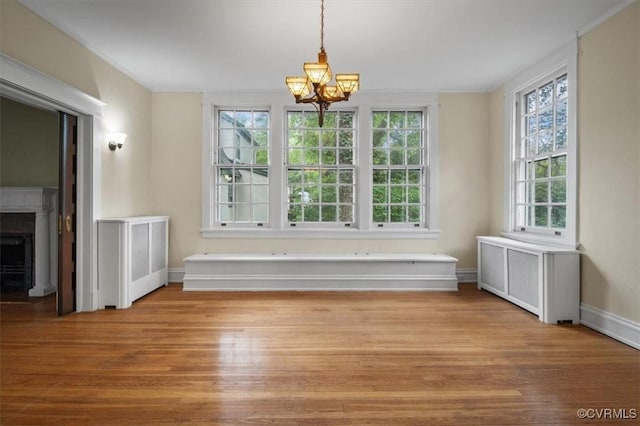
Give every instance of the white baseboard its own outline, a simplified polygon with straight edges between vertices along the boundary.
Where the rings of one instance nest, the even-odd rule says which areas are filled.
[[[170,283],[182,283],[184,278],[185,273],[185,269],[183,268],[169,268],[168,271],[168,279]]]
[[[635,322],[630,320],[597,308],[581,303],[580,309],[581,315],[580,323],[586,326],[626,344],[636,349],[640,349],[640,323]]]
[[[463,283],[477,283],[477,268],[456,268],[456,275],[458,279],[458,282]]]

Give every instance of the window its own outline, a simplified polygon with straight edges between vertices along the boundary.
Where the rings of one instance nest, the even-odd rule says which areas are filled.
[[[360,93],[347,103],[333,105],[325,114],[324,126],[319,128],[317,111],[297,104],[285,92],[276,94],[205,94],[203,98],[203,236],[227,238],[381,238],[421,239],[439,236],[437,207],[438,193],[438,99],[436,95],[415,93],[394,95]]]
[[[507,86],[507,102],[510,131],[509,156],[508,211],[506,215],[506,236],[527,241],[574,246],[576,242],[575,212],[576,208],[576,123],[576,47],[574,42]],[[546,67],[547,71],[539,72]]]
[[[314,111],[287,111],[287,141],[286,162],[288,222],[292,226],[305,223],[351,226],[354,222],[355,202],[355,171],[354,142],[355,138],[354,113],[350,111],[326,112],[322,129],[318,124],[318,114]]]
[[[265,110],[243,110],[221,109],[217,111],[217,132],[216,136],[217,148],[215,182],[217,200],[216,207],[216,222],[224,226],[231,223],[238,224],[262,224],[269,221],[269,112]]]
[[[424,222],[425,176],[424,160],[425,154],[423,138],[424,130],[422,111],[373,111],[372,116],[372,220],[379,228],[389,224],[413,224],[416,228]]]
[[[545,80],[543,84],[535,86],[520,95],[517,107],[519,114],[519,135],[520,139],[515,167],[516,171],[516,227],[526,231],[527,227],[560,233],[566,229],[567,209],[567,120],[568,92],[567,77],[566,73],[554,79]]]

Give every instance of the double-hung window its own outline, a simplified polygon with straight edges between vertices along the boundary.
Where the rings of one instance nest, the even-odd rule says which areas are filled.
[[[508,188],[509,210],[507,214],[507,233],[512,237],[529,241],[574,246],[576,242],[575,212],[576,208],[576,140],[575,133],[576,101],[575,46],[572,44],[547,61],[548,70],[531,77],[521,78],[525,82],[507,92],[510,125],[509,156],[509,183]]]
[[[424,223],[426,178],[423,111],[416,110],[373,110],[372,115],[372,220],[378,228],[394,224],[410,225],[418,228]]]
[[[535,85],[522,93],[519,97],[518,108],[520,129],[519,134],[520,140],[516,155],[516,226],[523,230],[530,228],[553,232],[559,235],[566,229],[567,213],[567,110],[568,95],[567,76],[565,73],[557,77],[546,78],[541,85]]]
[[[318,126],[318,111],[297,104],[286,94],[248,94],[206,94],[203,103],[203,236],[230,238],[381,238],[435,238],[439,235],[437,207],[438,193],[438,96],[433,94],[389,95],[360,93],[347,103],[333,105],[325,113],[323,128]]]
[[[286,154],[287,222],[292,227],[304,224],[342,226],[350,227],[354,223],[356,206],[355,197],[355,127],[353,111],[326,111],[323,127],[318,126],[318,114],[314,111],[303,111],[291,110],[287,113]]]
[[[216,130],[217,151],[215,155],[215,171],[214,175],[216,200],[215,222],[223,226],[249,224],[260,225],[269,221],[269,110],[245,109],[217,109],[216,114]]]

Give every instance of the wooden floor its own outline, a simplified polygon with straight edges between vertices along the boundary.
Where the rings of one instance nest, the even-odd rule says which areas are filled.
[[[1,425],[79,425],[160,425],[193,424],[347,425],[354,424],[389,425],[528,425],[611,424],[614,420],[578,419],[578,409],[624,409],[627,417],[640,410],[640,352],[581,326],[558,326],[541,324],[533,315],[471,285],[462,285],[459,293],[319,292],[243,293],[181,292],[181,285],[170,285],[139,300],[128,310],[110,310],[54,317],[54,297],[39,303],[0,302],[1,326]],[[638,419],[624,419],[615,424],[637,424]]]

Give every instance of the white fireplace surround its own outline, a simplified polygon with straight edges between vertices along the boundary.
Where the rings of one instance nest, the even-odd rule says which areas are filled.
[[[0,187],[0,213],[35,213],[34,254],[33,264],[35,276],[35,285],[29,291],[29,297],[41,297],[57,292],[57,239],[56,228],[57,206],[57,188],[43,187]]]

